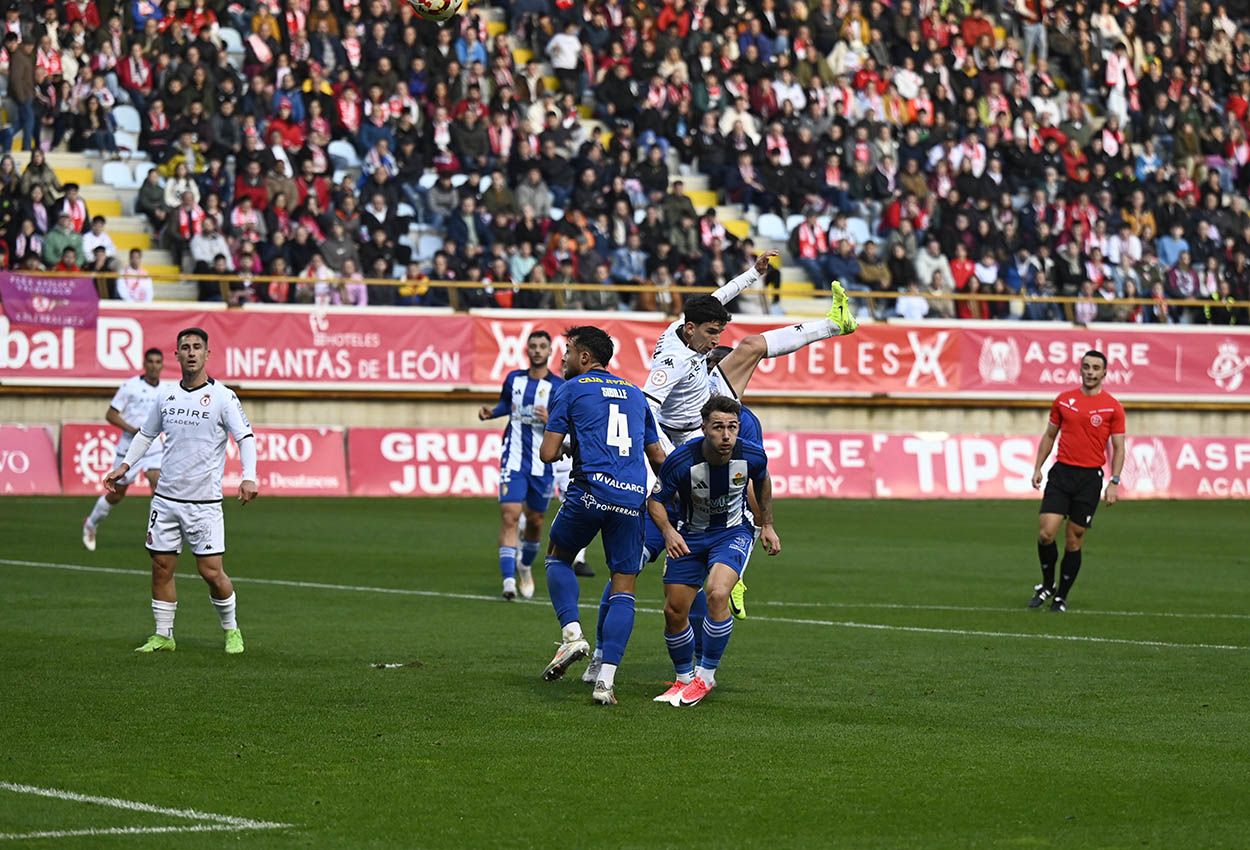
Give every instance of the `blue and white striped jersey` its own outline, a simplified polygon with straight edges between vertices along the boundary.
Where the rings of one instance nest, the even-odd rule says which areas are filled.
[[[746,491],[749,482],[761,482],[767,475],[767,457],[760,445],[739,439],[728,463],[721,465],[710,465],[703,456],[703,444],[706,438],[701,437],[684,443],[667,456],[659,474],[659,490],[650,497],[662,504],[671,504],[674,499],[681,522],[679,529],[683,534],[697,534],[749,524],[749,512]]]
[[[550,410],[558,389],[564,383],[563,379],[550,372],[543,378],[535,379],[529,376],[528,370],[522,369],[510,372],[504,380],[499,401],[492,411],[493,416],[509,415],[509,420],[504,432],[500,469],[533,475],[548,476],[552,474],[551,465],[542,462],[538,455],[546,425],[533,414],[536,407],[544,407]]]

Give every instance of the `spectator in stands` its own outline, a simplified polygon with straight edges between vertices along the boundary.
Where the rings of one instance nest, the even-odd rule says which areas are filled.
[[[109,266],[109,271],[116,271],[117,250],[112,238],[105,232],[106,220],[103,216],[95,216],[91,219],[90,230],[83,237],[82,246],[86,256],[94,257],[96,249],[99,248],[103,250]]]
[[[142,265],[142,251],[136,247],[129,251],[128,265],[121,271],[116,281],[116,289],[117,297],[123,301],[137,303],[147,303],[152,301],[154,297],[154,285],[151,277]]]
[[[74,260],[83,255],[83,239],[81,234],[72,227],[71,218],[67,212],[61,212],[57,217],[55,226],[46,236],[43,246],[43,260],[46,266],[52,267],[61,262],[67,249],[72,249]]]

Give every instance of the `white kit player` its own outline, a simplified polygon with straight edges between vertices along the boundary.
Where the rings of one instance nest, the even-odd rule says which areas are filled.
[[[134,436],[145,421],[165,387],[159,379],[164,366],[163,353],[157,348],[151,348],[144,353],[144,373],[126,380],[116,392],[106,413],[106,422],[122,430],[115,454],[113,467],[117,469],[125,456]],[[82,543],[87,550],[96,551],[98,526],[124,498],[130,485],[134,483],[140,474],[144,474],[155,491],[160,472],[163,444],[160,440],[154,440],[144,456],[116,483],[114,491],[108,491],[99,497],[82,526]]]
[[[725,306],[743,291],[761,281],[770,261],[779,252],[771,251],[760,255],[753,266],[709,295],[696,296],[686,299],[683,318],[671,324],[661,335],[656,345],[648,378],[643,387],[661,430],[674,447],[700,434],[702,428],[701,409],[711,396],[713,383],[706,366],[707,355],[716,347],[731,317]],[[831,284],[832,306],[825,318],[774,329],[745,337],[716,368],[720,382],[735,399],[740,399],[761,360],[791,353],[820,340],[852,333],[858,328],[842,286],[836,281]]]
[[[172,630],[177,606],[174,575],[185,538],[195,556],[198,572],[210,587],[210,597],[224,631],[226,653],[235,654],[245,651],[236,619],[236,599],[232,582],[223,569],[225,538],[222,504],[222,485],[228,437],[235,438],[244,471],[237,498],[245,505],[257,496],[257,452],[251,426],[235,393],[207,376],[208,334],[200,328],[187,328],[177,335],[176,352],[183,379],[165,390],[134,439],[122,463],[104,477],[104,485],[111,493],[161,433],[166,436],[161,478],[151,501],[146,544],[152,559],[152,608],[157,630],[136,652],[173,651],[176,647]]]

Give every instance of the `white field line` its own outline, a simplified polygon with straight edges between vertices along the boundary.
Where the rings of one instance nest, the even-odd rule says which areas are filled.
[[[837,628],[967,636],[1127,645],[1144,647],[1236,651],[1250,650],[1250,646],[1141,640],[1087,636],[921,627],[847,621],[777,617],[751,617],[752,621],[757,622],[809,625]],[[363,593],[374,593],[498,603],[500,597],[493,595],[459,593],[276,579],[231,577],[238,583]],[[146,570],[6,559],[0,559],[0,565],[20,566],[81,572],[145,576],[150,575]],[[661,614],[663,610],[655,608],[636,608],[638,613]],[[544,600],[517,600],[522,604],[548,605]],[[580,606],[585,610],[597,610],[597,605],[588,603]],[[1152,616],[1146,612],[1141,612],[1139,616]]]
[[[815,602],[801,602],[769,600],[752,603],[756,605],[787,608],[815,608],[936,611],[991,613],[1019,613],[1021,607],[991,607],[889,603]],[[1066,615],[1091,616],[1148,617],[1190,619],[1213,619],[1250,620],[1250,614],[1203,612],[1160,612],[1093,609],[1081,609],[1073,611],[1068,611]]]
[[[7,841],[99,835],[115,835],[258,830],[290,828],[289,824],[256,820],[189,809],[172,808],[118,798],[88,795],[64,790],[0,781],[0,791],[44,797],[64,801],[96,805],[128,811],[187,819],[201,823],[172,826],[95,828],[17,833],[0,833],[0,840]]]
[[[50,839],[99,836],[192,833],[219,832],[236,832],[260,828],[225,824],[205,823],[182,826],[130,827],[42,831],[23,833],[0,833],[0,841],[32,841],[42,839]]]

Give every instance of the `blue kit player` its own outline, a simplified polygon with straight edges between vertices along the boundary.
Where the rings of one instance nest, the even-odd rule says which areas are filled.
[[[583,681],[592,684],[596,681],[602,660],[602,627],[611,590],[610,582],[605,586],[601,600],[595,649],[591,660],[582,677]],[[662,534],[648,515],[645,520],[643,559],[644,564],[654,563],[666,549]],[[738,440],[763,445],[763,433],[761,421],[746,405],[741,404]],[[703,621],[707,612],[706,593],[700,588],[693,601],[689,613],[689,619],[695,638],[695,656],[701,653]],[[718,346],[709,353],[707,362],[714,395],[731,395],[722,389],[715,366],[734,349],[727,346]],[[730,609],[735,619],[746,619],[745,597],[746,585],[741,579],[735,585],[730,598]],[[677,525],[680,518],[671,502],[668,508],[670,523]]]
[[[754,542],[754,528],[748,507],[747,488],[752,485],[759,509],[760,536],[768,555],[776,555],[782,545],[773,527],[772,490],[763,447],[739,440],[740,404],[725,396],[712,396],[701,410],[703,436],[682,444],[668,456],[659,474],[659,487],[647,503],[650,516],[662,533],[669,558],[664,573],[665,605],[665,638],[676,672],[676,682],[655,700],[686,707],[699,703],[715,686],[715,673],[732,633],[733,617],[729,606],[732,590],[739,579]],[[700,587],[705,587],[708,612],[703,624],[702,648],[696,666],[695,637],[687,614]],[[679,522],[675,527],[670,520],[667,505],[675,501]]]
[[[579,588],[571,563],[577,552],[601,535],[605,559],[611,573],[611,590],[603,630],[603,661],[592,695],[596,704],[615,704],[614,679],[634,624],[634,585],[642,564],[643,526],[647,492],[647,463],[658,469],[664,458],[654,420],[641,389],[605,370],[615,351],[609,335],[598,327],[582,326],[566,330],[567,347],[562,370],[566,382],[551,409],[541,447],[541,461],[552,464],[563,452],[567,437],[573,464],[568,492],[551,528],[546,569],[549,594],[562,629],[560,647],[542,675],[548,682],[562,677],[570,665],[590,653],[578,617]]]
[[[539,548],[544,515],[552,494],[554,477],[552,465],[541,460],[539,454],[549,409],[563,380],[552,373],[548,367],[551,351],[551,337],[546,331],[536,330],[526,339],[530,369],[513,370],[505,378],[498,403],[492,408],[483,406],[479,411],[479,420],[483,421],[506,415],[510,418],[504,433],[501,461],[500,496],[501,525],[498,537],[499,566],[503,581],[502,596],[507,600],[514,600],[518,592],[528,600],[534,593],[532,566]],[[524,511],[525,520],[519,568],[517,562],[518,525]]]

